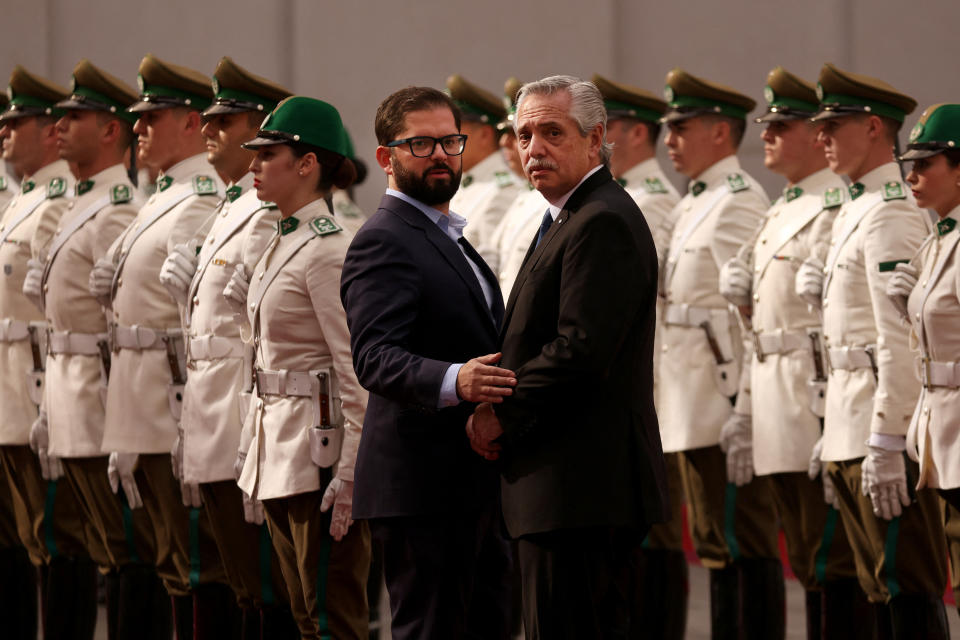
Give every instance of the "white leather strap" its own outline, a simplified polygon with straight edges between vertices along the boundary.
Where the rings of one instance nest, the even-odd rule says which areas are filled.
[[[5,318],[0,321],[0,342],[16,342],[28,339],[29,335],[29,325],[25,322],[14,320],[11,318]]]
[[[931,361],[921,358],[917,358],[920,370],[920,378],[924,387],[928,389],[939,387],[948,388],[956,388],[960,387],[960,362],[956,361],[952,362]]]
[[[194,361],[205,361],[224,358],[243,358],[243,342],[239,339],[234,339],[212,335],[205,335],[190,338],[188,342],[188,350],[189,358]]]
[[[115,325],[112,327],[113,337],[112,345],[116,349],[150,350],[166,349],[165,336],[178,337],[183,333],[180,329],[153,329],[136,325],[130,326]]]
[[[759,350],[758,357],[764,357],[768,355],[785,353],[796,350],[802,349],[806,349],[810,347],[810,340],[808,334],[804,331],[785,331],[781,329],[780,330],[755,334],[755,344]]]
[[[65,332],[50,332],[48,339],[48,348],[50,353],[55,354],[86,355],[100,355],[100,343],[107,340],[107,334],[93,334],[64,331]]]
[[[847,346],[840,348],[832,348],[828,349],[828,358],[832,369],[852,370],[864,368],[871,369],[874,367],[870,356],[865,347],[853,347]]]

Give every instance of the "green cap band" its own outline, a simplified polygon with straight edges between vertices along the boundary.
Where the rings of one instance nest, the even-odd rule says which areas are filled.
[[[36,109],[42,109],[44,110],[51,109],[51,113],[62,114],[62,111],[53,109],[54,102],[52,102],[27,95],[16,95],[10,99],[9,105],[12,106],[28,107]]]
[[[621,116],[628,116],[652,122],[658,122],[662,114],[654,111],[623,102],[608,99],[603,101],[609,114],[616,114],[610,117]]]
[[[472,104],[452,98],[453,103],[457,105],[460,110],[466,114],[471,114],[480,117],[483,123],[493,125],[499,118],[499,116],[479,108]]]
[[[262,105],[265,112],[270,112],[276,107],[279,101],[268,99],[262,96],[252,93],[239,90],[221,87],[216,96],[216,100],[225,100],[248,104],[253,106],[252,110],[258,110],[255,105]]]
[[[835,104],[843,106],[854,106],[867,107],[869,112],[896,120],[898,122],[903,122],[906,115],[904,111],[886,103],[854,96],[850,96],[841,94],[824,94],[821,100],[821,104]]]
[[[180,101],[194,109],[203,110],[211,104],[211,98],[169,87],[158,85],[148,85],[143,81],[142,76],[138,76],[138,80],[140,81],[141,97],[151,97],[170,98]]]
[[[80,96],[103,106],[105,110],[128,122],[133,123],[136,121],[138,115],[125,111],[130,105],[122,104],[111,98],[95,90],[88,87],[77,85],[72,92],[72,96]],[[110,110],[111,106],[115,110]]]
[[[747,115],[748,111],[744,109],[731,104],[708,99],[679,95],[674,95],[669,104],[671,108],[695,108],[708,109],[718,114],[726,116],[745,120]]]
[[[769,102],[769,107],[787,108],[811,113],[815,113],[818,109],[818,104],[781,96],[776,96],[773,100]]]

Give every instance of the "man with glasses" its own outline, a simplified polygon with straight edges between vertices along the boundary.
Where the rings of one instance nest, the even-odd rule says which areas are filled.
[[[375,543],[381,548],[392,613],[392,636],[395,640],[457,637],[508,638],[510,550],[501,536],[497,472],[472,453],[463,428],[476,402],[499,402],[516,382],[514,373],[495,366],[501,354],[495,353],[504,307],[495,275],[462,235],[466,220],[450,211],[450,200],[460,185],[463,152],[467,136],[460,134],[460,111],[447,95],[432,88],[410,87],[392,94],[379,106],[376,117],[377,161],[388,178],[388,188],[379,208],[357,234],[345,258],[340,291],[348,321],[356,375],[370,394],[356,466],[353,518],[368,519]]]

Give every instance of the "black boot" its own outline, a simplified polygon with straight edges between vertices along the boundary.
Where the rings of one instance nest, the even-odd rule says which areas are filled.
[[[822,605],[823,591],[809,590],[805,592],[806,629],[808,640],[821,640],[822,636],[823,618],[823,610]]]
[[[0,550],[0,617],[3,627],[3,637],[8,637],[12,640],[35,640],[37,636],[38,606],[38,570],[30,561],[26,550],[21,547],[11,547]]]
[[[117,600],[116,633],[117,640],[169,640],[173,632],[173,620],[171,602],[153,566],[144,564],[128,564],[119,569],[119,596]]]
[[[875,640],[894,640],[895,638],[892,621],[892,612],[889,605],[880,603],[871,604],[874,614],[873,618],[875,626],[875,632],[874,636]]]
[[[683,551],[656,549],[642,549],[637,555],[638,580],[631,620],[631,637],[671,640],[683,640],[686,626],[688,597],[689,590],[687,561]]]
[[[949,640],[949,631],[945,608],[941,598],[922,595],[911,595],[901,594],[890,600],[890,608],[895,640]]]
[[[206,583],[193,590],[194,616],[194,640],[230,640],[241,637],[242,632],[242,613],[236,601],[236,595],[228,585],[217,583]]]
[[[246,607],[242,609],[242,618],[240,640],[261,640],[261,617],[259,609],[252,607]]]
[[[739,629],[741,628],[740,611],[741,596],[740,591],[740,574],[738,566],[732,565],[722,569],[710,569],[711,640],[739,640]]]
[[[299,640],[300,636],[299,628],[289,608],[273,606],[261,609],[261,636],[262,640]]]
[[[741,570],[741,584],[742,612],[744,635],[747,640],[777,640],[785,637],[785,589],[782,562],[777,558],[742,558],[737,562]]]
[[[175,640],[194,640],[194,605],[192,594],[183,596],[170,596],[170,601],[172,606],[174,623]]]
[[[108,640],[118,640],[118,627],[120,592],[120,579],[119,570],[114,568],[105,576],[106,613],[107,625],[107,636]]]
[[[97,595],[96,566],[88,559],[79,559],[60,556],[52,559],[48,567],[45,589],[46,593],[46,605],[44,627],[44,640],[92,640],[95,630],[97,611]]]
[[[877,610],[870,604],[856,577],[826,581],[823,586],[822,615],[823,624],[822,640],[873,640],[876,634],[876,624]],[[886,606],[882,612],[886,614]]]

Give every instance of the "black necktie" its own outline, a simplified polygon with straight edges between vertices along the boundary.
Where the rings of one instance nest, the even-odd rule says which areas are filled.
[[[546,234],[554,221],[549,208],[545,213],[541,224],[538,233],[535,247],[539,245],[542,239]]]

